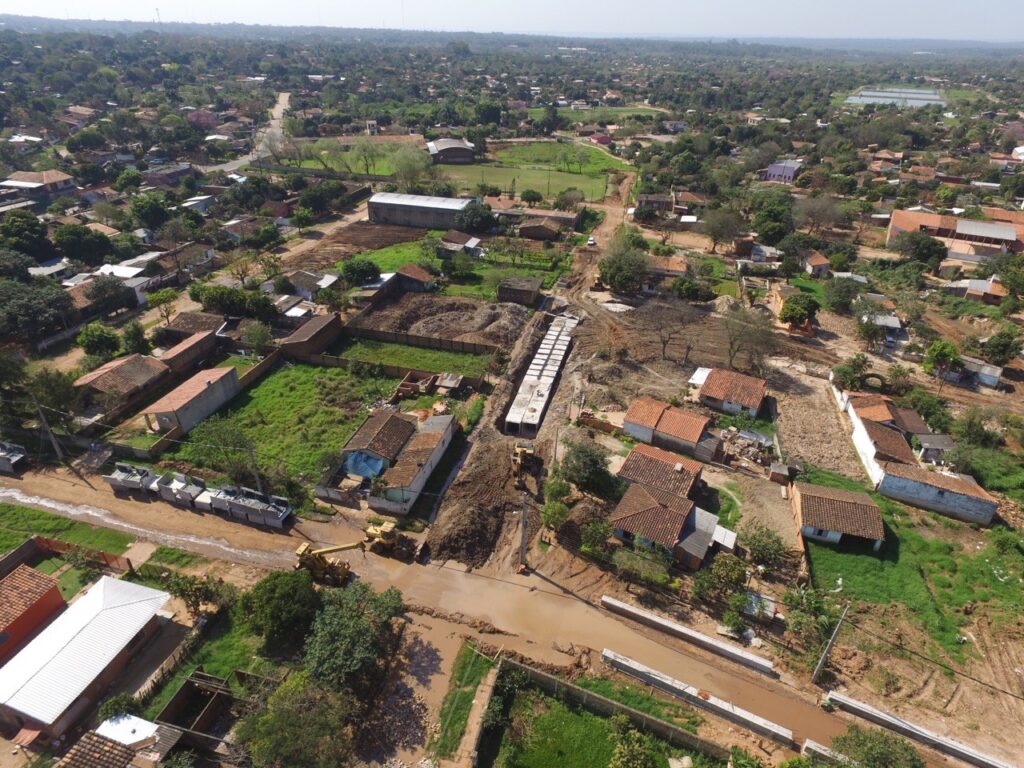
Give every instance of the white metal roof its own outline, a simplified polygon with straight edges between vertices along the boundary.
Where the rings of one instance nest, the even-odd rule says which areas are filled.
[[[97,274],[102,275],[112,275],[119,278],[127,279],[139,276],[145,271],[145,267],[131,267],[120,264],[104,264],[97,270]]]
[[[701,367],[697,369],[688,381],[689,384],[698,388],[702,387],[711,373],[713,369]]]
[[[1013,225],[1009,224],[963,219],[958,219],[956,223],[956,234],[970,236],[981,237],[1012,242],[1016,240],[1016,231]]]
[[[144,746],[157,735],[158,727],[155,723],[130,714],[125,714],[105,721],[96,728],[95,732],[100,735],[119,743],[134,748]]]
[[[41,183],[7,179],[1,182],[0,181],[0,186],[22,189],[36,189],[45,186]]]
[[[461,211],[473,201],[468,198],[453,198],[419,195],[395,193],[380,192],[373,195],[370,199],[369,204],[382,204]]]
[[[168,593],[140,585],[104,576],[41,633],[0,669],[0,703],[26,716],[45,724],[52,724],[66,711],[164,605],[170,597]]]

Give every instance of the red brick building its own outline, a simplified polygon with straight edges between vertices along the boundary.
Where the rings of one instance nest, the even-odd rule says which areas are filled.
[[[53,618],[66,604],[59,591],[56,579],[25,565],[20,565],[0,582],[0,664],[4,661]]]

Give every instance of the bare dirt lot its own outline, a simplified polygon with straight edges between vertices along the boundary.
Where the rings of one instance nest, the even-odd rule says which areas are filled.
[[[332,268],[338,262],[367,251],[375,250],[400,243],[410,242],[423,238],[428,232],[424,229],[371,223],[365,220],[358,220],[333,230],[329,235],[320,237],[315,243],[305,243],[301,249],[296,249],[284,256],[284,263],[287,268],[326,269]]]
[[[806,367],[776,357],[772,362],[773,370],[768,378],[771,391],[776,399],[778,432],[787,460],[806,462],[853,478],[864,479],[864,471],[854,449],[850,436],[851,427],[839,412],[830,391],[827,379],[806,373]]]
[[[470,299],[418,293],[406,293],[376,307],[361,317],[358,324],[362,327],[385,331],[488,344],[495,344],[510,348],[521,335],[529,316],[528,310],[520,305],[508,303],[492,303]]]

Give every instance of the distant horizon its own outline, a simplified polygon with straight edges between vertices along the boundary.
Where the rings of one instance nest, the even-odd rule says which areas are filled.
[[[770,7],[754,0],[733,0],[728,11],[700,6],[684,9],[677,0],[648,0],[644,13],[618,17],[612,4],[604,13],[601,2],[522,0],[515,7],[463,0],[437,0],[428,7],[410,0],[378,0],[374,4],[327,4],[314,0],[297,0],[285,7],[267,0],[224,0],[216,4],[177,0],[169,7],[159,7],[159,0],[143,7],[136,0],[95,0],[86,9],[63,0],[35,0],[32,13],[6,13],[0,15],[27,20],[39,18],[64,23],[94,23],[178,24],[350,30],[354,31],[500,34],[602,40],[647,40],[665,42],[729,41],[762,42],[846,41],[999,45],[1024,45],[1024,38],[993,37],[993,25],[987,20],[1002,15],[1011,18],[1020,6],[1007,0],[991,0],[983,17],[965,12],[962,5],[951,0],[905,0],[896,4],[881,0],[864,0],[854,9],[811,5],[805,0],[781,0]],[[912,35],[877,34],[878,28],[914,30]],[[657,19],[662,29],[650,31],[651,19]],[[956,29],[960,36],[949,36],[949,29]],[[536,22],[523,28],[524,18]]]

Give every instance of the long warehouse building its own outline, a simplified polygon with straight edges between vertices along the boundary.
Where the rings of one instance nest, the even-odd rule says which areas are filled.
[[[381,192],[373,195],[370,199],[368,205],[369,220],[374,223],[433,229],[456,229],[456,217],[474,200],[470,198],[452,198]]]
[[[572,331],[579,323],[578,319],[568,316],[556,317],[549,327],[537,350],[506,417],[505,429],[508,434],[530,437],[536,436],[554,390],[557,378],[568,354]]]

